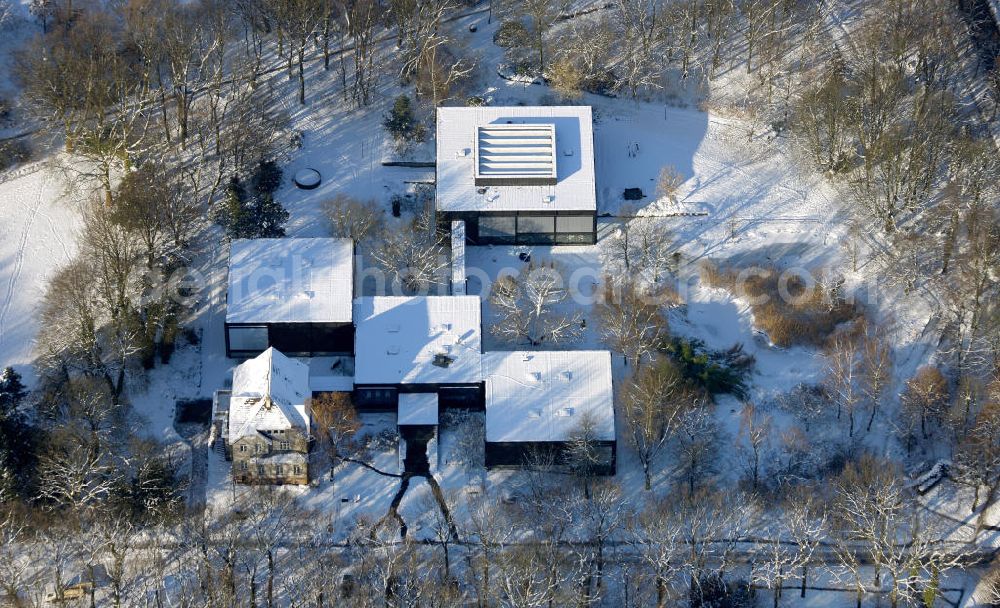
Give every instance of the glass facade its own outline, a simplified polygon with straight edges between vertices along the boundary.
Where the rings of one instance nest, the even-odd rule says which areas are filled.
[[[486,240],[497,243],[514,243],[516,235],[516,218],[513,216],[483,216],[479,218],[479,235],[480,239]]]
[[[595,242],[595,217],[591,215],[541,215],[522,213],[507,215],[480,215],[477,219],[477,232],[473,242],[477,244],[591,244]],[[474,218],[464,218],[469,223]]]
[[[268,348],[268,330],[266,326],[257,326],[249,327],[233,326],[228,328],[229,348],[232,351],[251,351],[262,352]]]

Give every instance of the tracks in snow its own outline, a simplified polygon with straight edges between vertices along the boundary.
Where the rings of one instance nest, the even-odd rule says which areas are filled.
[[[32,226],[42,204],[43,185],[39,183],[34,203],[26,220],[18,244],[18,248],[15,259],[14,269],[8,281],[7,292],[0,310],[0,344],[4,343],[6,332],[6,319],[12,305],[15,289],[23,268],[25,249]]]

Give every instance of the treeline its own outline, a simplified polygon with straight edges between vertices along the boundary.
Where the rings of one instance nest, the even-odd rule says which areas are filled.
[[[45,588],[56,598],[66,596],[78,582],[98,605],[299,606],[613,605],[626,606],[755,606],[759,595],[810,595],[819,575],[827,586],[831,578],[853,605],[880,595],[891,605],[932,606],[942,593],[941,580],[952,569],[969,567],[983,558],[962,542],[940,543],[941,527],[917,510],[894,465],[866,456],[820,485],[803,484],[774,499],[699,482],[694,490],[630,496],[614,483],[594,481],[585,493],[580,475],[565,477],[539,469],[514,498],[445,493],[443,510],[429,492],[420,503],[420,522],[409,521],[409,532],[401,536],[400,521],[390,515],[377,520],[361,517],[350,523],[345,541],[331,540],[331,516],[302,509],[288,493],[265,487],[245,489],[232,509],[189,518],[144,527],[108,511],[84,510],[74,519],[7,513],[0,520],[0,589],[24,606],[39,605]]]

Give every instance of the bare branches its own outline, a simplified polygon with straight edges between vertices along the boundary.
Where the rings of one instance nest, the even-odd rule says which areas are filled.
[[[527,343],[534,347],[575,341],[582,335],[581,321],[582,317],[579,312],[562,312],[569,303],[570,295],[565,285],[561,268],[556,262],[540,263],[531,262],[521,275],[503,275],[495,283],[489,300],[499,319],[491,328],[493,335],[512,344]]]
[[[646,491],[652,488],[652,468],[659,455],[663,453],[673,435],[679,428],[686,413],[690,408],[704,407],[704,398],[692,391],[680,373],[669,360],[664,358],[655,360],[648,364],[638,368],[620,390],[618,402],[627,427],[627,439],[634,448],[642,466]]]

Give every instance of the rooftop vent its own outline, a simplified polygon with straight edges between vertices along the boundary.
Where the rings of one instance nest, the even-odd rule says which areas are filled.
[[[399,324],[392,324],[388,326],[388,332],[391,333],[399,333],[400,329],[401,329]]]
[[[557,415],[561,417],[571,417],[574,413],[574,409],[571,407],[560,408],[557,412]]]
[[[541,372],[528,372],[526,376],[528,381],[533,382],[541,382]]]
[[[395,345],[391,345],[387,347],[386,351],[387,355],[398,355],[400,351],[400,350],[399,346]]]
[[[448,368],[455,360],[454,358],[446,354],[442,353],[437,353],[432,360],[432,364],[438,367],[444,368]]]
[[[561,372],[561,376],[565,381],[569,382],[572,378],[572,372],[568,370]]]

